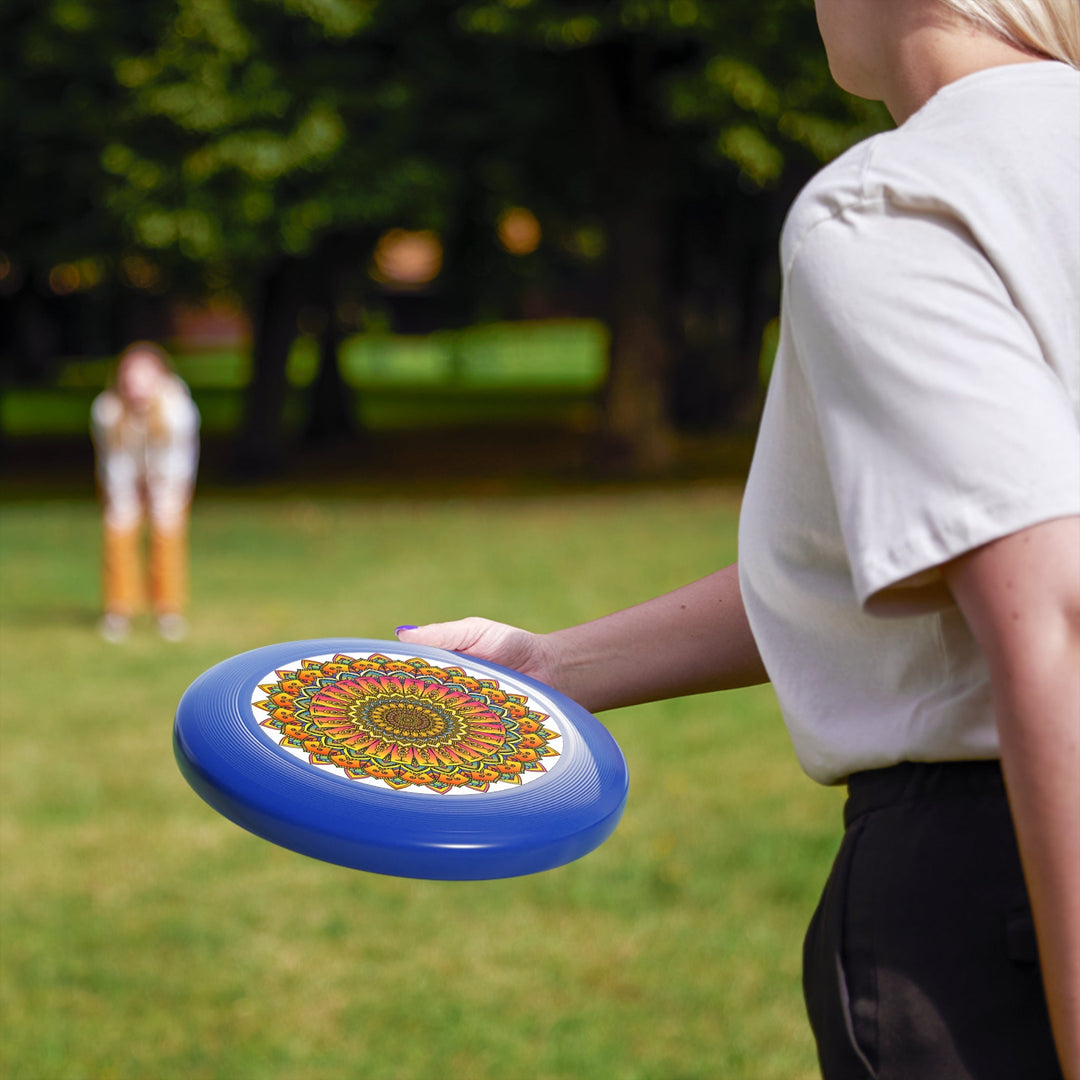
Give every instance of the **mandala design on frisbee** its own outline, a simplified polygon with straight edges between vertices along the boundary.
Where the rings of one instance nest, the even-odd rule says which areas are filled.
[[[561,736],[550,716],[531,708],[528,697],[503,690],[495,679],[474,677],[459,667],[437,667],[421,658],[396,659],[380,654],[360,657],[338,654],[328,658],[305,659],[267,675],[251,701],[260,725],[279,746],[352,779],[404,791],[444,793],[485,792],[530,781],[547,772],[560,752],[550,744]]]

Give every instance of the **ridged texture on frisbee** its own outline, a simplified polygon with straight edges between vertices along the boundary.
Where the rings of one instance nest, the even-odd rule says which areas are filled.
[[[536,680],[470,656],[396,642],[359,639],[316,639],[268,646],[230,658],[205,672],[184,694],[175,717],[175,751],[180,770],[197,793],[224,816],[265,839],[321,860],[382,874],[448,880],[492,879],[531,873],[563,865],[593,850],[614,831],[626,802],[628,779],[624,757],[607,729],[579,705]]]

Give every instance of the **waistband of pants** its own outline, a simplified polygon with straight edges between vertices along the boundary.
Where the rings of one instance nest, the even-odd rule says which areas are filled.
[[[924,763],[904,762],[885,768],[854,773],[847,779],[848,796],[844,809],[845,826],[849,826],[862,815],[891,806],[955,798],[995,796],[1005,797],[1005,789],[1000,760],[989,760]]]

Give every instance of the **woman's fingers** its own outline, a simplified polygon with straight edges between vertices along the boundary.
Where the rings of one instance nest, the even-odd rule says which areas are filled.
[[[537,635],[516,627],[477,617],[469,617],[464,619],[415,627],[403,626],[397,629],[398,640],[411,644],[419,644],[468,654],[544,679],[547,673],[543,669],[543,658]]]
[[[410,643],[421,644],[453,651],[470,651],[486,637],[493,637],[487,627],[498,625],[479,618],[468,618],[449,622],[433,623],[415,627],[408,626],[398,627],[397,634],[399,640]]]

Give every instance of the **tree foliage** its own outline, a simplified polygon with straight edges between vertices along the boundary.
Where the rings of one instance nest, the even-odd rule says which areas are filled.
[[[711,379],[714,412],[752,383],[757,344],[776,300],[775,231],[792,192],[813,167],[882,125],[881,111],[836,91],[828,76],[808,0],[182,0],[148,0],[132,9],[77,0],[10,0],[4,20],[3,133],[14,167],[4,170],[1,249],[21,265],[40,270],[60,260],[96,258],[105,267],[138,257],[167,270],[181,287],[236,291],[256,313],[256,364],[252,416],[280,413],[286,343],[302,305],[321,308],[328,351],[340,334],[335,322],[347,293],[361,308],[374,297],[367,266],[375,239],[389,227],[432,229],[442,237],[447,259],[437,289],[443,322],[514,313],[525,290],[562,292],[564,303],[604,316],[613,330],[612,372],[606,400],[608,443],[639,467],[663,465],[673,416],[694,420]],[[513,205],[529,206],[543,223],[545,244],[526,260],[513,259],[494,241],[497,215]],[[253,452],[264,455],[279,432],[272,421]]]

